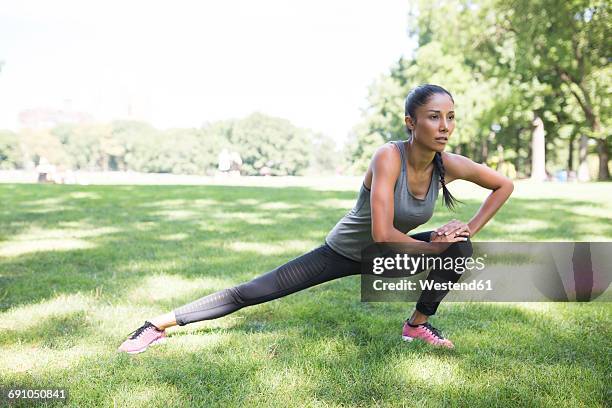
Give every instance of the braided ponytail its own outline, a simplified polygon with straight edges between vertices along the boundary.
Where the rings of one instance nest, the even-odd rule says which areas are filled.
[[[447,187],[445,183],[445,169],[443,164],[442,155],[440,152],[436,152],[434,157],[433,162],[438,172],[440,180],[439,180],[443,190],[443,197],[444,203],[447,207],[453,211],[455,211],[455,208],[458,202],[461,202],[454,197],[450,192]]]

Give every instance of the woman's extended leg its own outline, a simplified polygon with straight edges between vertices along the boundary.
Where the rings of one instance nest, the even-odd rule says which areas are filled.
[[[276,299],[301,290],[335,279],[346,276],[360,274],[361,263],[337,254],[326,243],[319,247],[245,283],[213,293],[178,308],[173,311],[146,321],[144,325],[135,331],[133,336],[123,343],[119,350],[135,353],[144,351],[151,341],[156,341],[165,336],[164,329],[178,324],[182,326],[194,322],[218,318],[234,312],[244,307],[254,305]]]
[[[360,273],[360,263],[340,255],[333,251],[328,245],[325,244],[286,263],[265,274],[259,276],[248,282],[209,295],[174,310],[177,324],[181,326],[198,321],[218,318],[234,312],[242,308],[276,299],[287,295],[340,277],[358,274]]]

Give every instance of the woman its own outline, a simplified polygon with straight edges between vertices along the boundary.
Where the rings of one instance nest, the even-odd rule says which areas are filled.
[[[361,250],[374,242],[392,242],[409,243],[418,252],[438,256],[471,256],[472,250],[469,238],[481,230],[508,198],[513,190],[512,182],[498,173],[463,156],[444,152],[445,147],[455,127],[454,102],[450,93],[439,86],[426,84],[414,88],[405,100],[405,121],[410,138],[406,141],[388,143],[377,150],[366,173],[355,207],[341,219],[327,236],[323,245],[273,270],[250,281],[212,294],[147,321],[139,328],[119,347],[119,352],[138,353],[144,351],[148,346],[165,340],[165,328],[221,317],[244,307],[272,300],[330,280],[360,273]],[[409,231],[431,219],[440,186],[442,188],[444,203],[452,209],[456,201],[445,185],[457,179],[468,180],[492,191],[473,218],[467,224],[455,219],[434,231],[407,236]],[[404,340],[420,339],[432,345],[451,348],[454,344],[428,323],[428,317],[435,314],[440,301],[448,291],[423,291],[412,315],[404,322],[402,336]],[[452,271],[433,269],[426,279],[441,282],[456,282],[461,275]]]

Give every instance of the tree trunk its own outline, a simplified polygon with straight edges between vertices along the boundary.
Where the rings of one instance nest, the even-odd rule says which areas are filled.
[[[599,164],[598,181],[606,181],[610,179],[610,174],[608,166],[609,158],[608,147],[607,140],[602,138],[597,140],[597,151],[599,159]]]
[[[518,129],[516,133],[515,145],[515,149],[516,153],[514,160],[514,165],[517,173],[517,177],[520,173],[521,165],[520,155],[521,143],[521,135],[522,129]]]
[[[476,159],[480,153],[478,144],[476,143],[478,142],[473,142],[471,148],[472,146],[472,156],[471,156],[474,161],[478,161]]]
[[[589,170],[587,162],[588,138],[585,134],[580,136],[579,143],[578,168],[578,181],[585,182],[590,180]]]
[[[568,173],[572,171],[573,171],[574,154],[574,150],[575,134],[571,134],[569,141],[569,146],[568,161],[567,165],[568,169]]]
[[[481,151],[481,163],[486,164],[488,157],[488,140],[489,139],[485,138],[482,140]]]
[[[505,164],[504,152],[504,148],[502,144],[498,144],[497,147],[497,152],[498,160],[496,168],[497,171],[507,177],[512,177],[512,178],[516,177],[516,175],[509,172],[508,168]]]
[[[501,168],[504,163],[504,148],[502,144],[498,144],[497,147],[498,159],[498,163],[497,168],[498,170],[501,169]]]
[[[529,175],[530,176],[532,172],[532,152],[533,142],[532,144],[531,142],[527,144],[527,154],[526,158],[522,161],[525,171],[525,176]],[[531,130],[527,130],[528,133]]]
[[[545,147],[544,128],[543,121],[537,115],[533,122],[534,128],[532,134],[532,164],[531,179],[537,181],[544,181],[547,177],[545,167]]]
[[[582,94],[582,98],[576,91],[570,89],[572,93],[575,97],[584,113],[586,119],[589,124],[594,135],[600,137],[601,127],[599,118],[596,114],[592,104],[591,99],[581,79],[571,78],[566,72],[562,72],[561,78],[567,82],[574,82],[580,90]],[[587,181],[591,178],[588,173],[588,167],[586,163],[586,151],[588,140],[582,140],[587,136],[581,136],[580,143],[581,155],[578,173],[578,177],[579,181]],[[608,176],[604,180],[609,179],[608,161],[602,163],[602,159],[607,160],[608,156],[607,148],[603,149],[607,144],[604,139],[601,153],[598,141],[598,157],[600,161],[599,166],[599,180],[603,176]],[[584,158],[582,155],[584,152]]]

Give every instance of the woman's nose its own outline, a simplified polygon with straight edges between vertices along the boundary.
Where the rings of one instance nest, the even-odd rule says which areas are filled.
[[[444,118],[442,118],[440,124],[440,131],[446,131],[448,128],[447,120]]]

